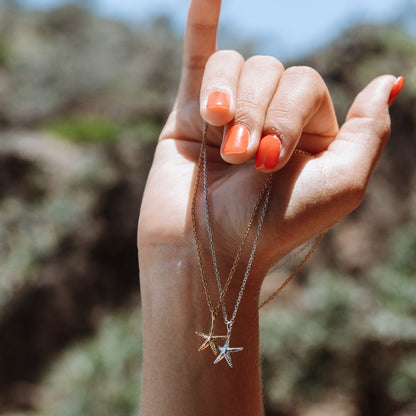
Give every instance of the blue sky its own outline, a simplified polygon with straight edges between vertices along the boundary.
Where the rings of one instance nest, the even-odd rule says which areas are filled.
[[[359,22],[387,23],[396,21],[408,7],[416,7],[416,0],[285,0],[223,0],[221,20],[221,29],[237,40],[253,40],[256,44],[258,53],[274,54],[282,60],[298,58],[328,43],[350,26]],[[134,25],[156,16],[164,15],[170,18],[175,28],[179,33],[183,32],[189,0],[83,0],[101,15],[126,21]],[[66,2],[66,0],[18,0],[21,4],[32,7],[49,8]]]

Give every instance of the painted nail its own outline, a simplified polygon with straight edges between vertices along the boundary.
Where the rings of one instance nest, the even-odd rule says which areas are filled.
[[[220,91],[213,91],[208,96],[206,108],[211,112],[220,115],[228,115],[230,108],[230,99],[228,94],[224,92]]]
[[[391,90],[388,102],[389,107],[395,100],[399,94],[402,89],[404,85],[404,77],[400,76],[396,79],[396,80]]]
[[[256,169],[263,170],[270,170],[275,168],[278,162],[280,154],[281,148],[281,143],[279,137],[276,135],[267,135],[261,139],[257,152],[255,165]]]
[[[222,153],[226,155],[239,155],[245,153],[247,150],[249,139],[249,132],[247,128],[241,125],[233,125],[228,131],[225,138],[222,150]]]

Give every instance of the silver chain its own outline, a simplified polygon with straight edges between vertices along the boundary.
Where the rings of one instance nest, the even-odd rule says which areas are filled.
[[[260,214],[256,232],[244,275],[237,298],[232,315],[230,320],[228,317],[224,299],[221,303],[224,321],[228,331],[230,333],[235,321],[244,293],[251,269],[265,217],[270,199],[273,181],[270,180],[268,183],[264,200]],[[213,236],[211,219],[209,207],[208,192],[207,158],[206,149],[206,137],[207,125],[204,121],[203,130],[203,138],[202,142],[203,150],[202,168],[203,178],[203,185],[204,201],[208,235],[214,270],[217,286],[219,292],[220,298],[223,296],[223,291],[220,274],[218,267],[214,240]]]

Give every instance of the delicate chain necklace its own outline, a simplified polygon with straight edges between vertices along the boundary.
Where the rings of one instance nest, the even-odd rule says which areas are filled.
[[[248,277],[255,251],[257,246],[257,241],[253,247],[249,264],[245,274],[245,278],[241,287],[234,311],[231,319],[228,319],[224,302],[224,298],[237,268],[240,259],[258,209],[265,193],[269,193],[268,194],[263,204],[262,217],[264,217],[266,211],[272,184],[272,175],[269,175],[257,199],[250,216],[247,227],[242,239],[226,282],[222,288],[222,286],[215,253],[214,242],[209,211],[208,196],[207,164],[206,151],[206,134],[207,126],[204,122],[200,154],[199,156],[198,167],[192,201],[191,215],[192,221],[192,226],[196,249],[202,284],[206,300],[211,316],[211,324],[209,333],[197,332],[197,334],[205,339],[199,350],[200,352],[209,346],[216,356],[217,352],[217,346],[221,353],[215,362],[219,362],[222,358],[226,358],[227,362],[232,366],[231,358],[228,353],[232,352],[241,351],[241,347],[234,349],[229,347],[229,343],[231,332],[243,294]],[[207,222],[207,229],[215,273],[217,286],[219,293],[219,300],[214,308],[209,292],[207,281],[205,275],[205,270],[202,259],[201,246],[198,236],[196,214],[196,202],[199,182],[200,182],[201,170],[203,175],[203,187],[205,211]],[[214,336],[215,323],[217,315],[221,306],[225,323],[227,328],[227,335]],[[225,340],[224,347],[218,347],[215,341]],[[263,220],[261,220],[260,231],[258,228],[256,241],[259,237]]]
[[[201,146],[198,162],[198,167],[192,199],[191,216],[193,233],[202,284],[211,319],[210,331],[208,333],[198,332],[195,333],[205,339],[198,351],[202,351],[209,346],[216,356],[218,352],[217,347],[220,352],[214,361],[214,365],[223,359],[232,367],[231,353],[242,351],[244,347],[229,347],[231,334],[244,293],[257,247],[269,201],[273,182],[273,174],[269,174],[252,210],[247,226],[227,279],[223,288],[221,281],[216,254],[209,209],[208,192],[207,165],[206,145],[207,125],[204,121],[203,126]],[[202,251],[197,229],[196,204],[201,172],[202,170],[204,203],[209,243],[213,265],[219,297],[216,306],[214,307],[210,296],[202,258]],[[249,257],[231,318],[228,317],[224,299],[236,270],[262,199],[263,203]],[[308,252],[293,272],[272,295],[259,305],[259,310],[273,300],[287,285],[308,260],[322,239],[323,234],[317,238]],[[227,329],[227,335],[214,335],[215,322],[221,306],[224,322]],[[225,341],[223,346],[218,345],[216,341]],[[295,152],[312,155],[301,150]]]

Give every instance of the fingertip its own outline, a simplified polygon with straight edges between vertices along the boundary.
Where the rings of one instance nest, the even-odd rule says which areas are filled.
[[[404,85],[405,81],[403,76],[398,76],[390,92],[390,95],[388,101],[388,105],[391,106],[398,96],[402,89]]]
[[[215,90],[210,93],[207,98],[201,109],[201,114],[204,119],[210,124],[216,126],[222,126],[227,124],[233,119],[234,115],[231,108],[231,99],[228,93],[223,91]]]
[[[280,157],[281,149],[281,142],[279,137],[275,134],[267,135],[261,139],[257,150],[255,164],[256,169],[262,172],[266,173],[270,173],[278,170],[278,166]]]
[[[208,96],[206,106],[207,110],[215,114],[223,114],[230,111],[230,98],[228,93],[223,91],[216,90],[211,92]]]
[[[377,118],[388,115],[388,108],[392,89],[393,89],[397,79],[394,75],[386,74],[387,75],[382,75],[374,79],[357,95],[348,112],[346,119],[346,121],[356,117],[360,118],[364,117]]]
[[[229,129],[224,131],[224,137],[221,148],[221,155],[224,161],[233,164],[239,164],[244,163],[252,157],[248,152],[251,136],[250,132],[246,126],[239,124],[233,124]]]
[[[216,126],[224,126],[233,120],[236,112],[236,99],[240,74],[245,59],[238,52],[230,50],[220,50],[211,55],[206,64],[200,91],[200,111],[203,118],[210,124]]]
[[[250,133],[247,127],[243,125],[236,124],[231,126],[225,134],[221,151],[225,155],[229,156],[236,155],[240,155],[244,154],[247,150],[250,137]]]

